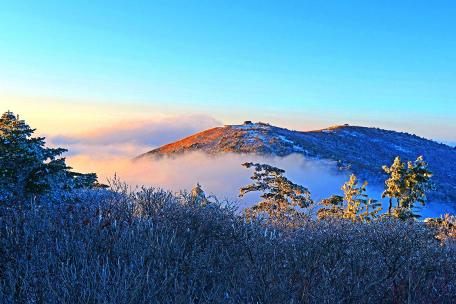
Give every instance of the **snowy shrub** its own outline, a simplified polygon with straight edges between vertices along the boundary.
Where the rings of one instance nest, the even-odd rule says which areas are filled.
[[[189,194],[177,195],[159,189],[142,188],[131,191],[122,183],[114,181],[111,190],[88,190],[74,191],[71,199],[52,204],[0,206],[0,302],[5,303],[453,303],[456,296],[456,247],[439,244],[432,229],[417,221],[400,221],[390,218],[368,223],[363,223],[332,219],[321,221],[303,218],[298,227],[275,226],[253,221],[248,223],[231,208],[216,204],[194,204]]]
[[[426,218],[424,221],[428,226],[436,230],[436,238],[445,244],[445,243],[449,244],[456,245],[456,216],[448,214],[446,214],[439,218]]]
[[[207,197],[199,184],[190,192],[174,194],[164,190],[144,187],[131,190],[129,186],[115,178],[109,181],[110,190],[97,187],[95,175],[71,172],[60,155],[64,150],[45,147],[43,138],[32,138],[33,130],[16,116],[7,111],[0,120],[0,303],[454,303],[456,298],[456,246],[450,241],[455,235],[455,221],[453,217],[424,222],[399,220],[393,217],[377,217],[378,205],[365,194],[365,184],[360,185],[354,176],[343,186],[344,197],[334,196],[327,200],[324,215],[317,220],[300,211],[314,204],[308,189],[286,179],[283,170],[264,164],[245,163],[245,167],[254,168],[253,183],[241,189],[241,195],[254,191],[262,191],[262,201],[251,209],[248,220],[229,204],[222,204],[214,197]],[[415,202],[424,202],[430,174],[421,158],[409,164],[404,176],[391,174],[387,196],[397,200],[398,209],[411,211]],[[406,168],[397,161],[401,173]],[[269,221],[262,221],[260,215],[265,215]]]

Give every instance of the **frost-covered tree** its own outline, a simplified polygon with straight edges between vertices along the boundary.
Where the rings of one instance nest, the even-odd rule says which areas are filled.
[[[383,165],[383,169],[385,173],[389,174],[389,178],[385,182],[385,189],[382,194],[382,198],[388,197],[389,201],[388,214],[392,214],[393,203],[393,199],[399,200],[401,196],[404,192],[405,182],[404,184],[406,172],[405,164],[401,160],[399,156],[397,156],[390,167],[384,166]]]
[[[95,185],[97,178],[95,174],[84,174],[72,172],[65,162],[65,158],[60,156],[67,150],[60,148],[53,148],[45,147],[45,142],[43,137],[32,137],[35,130],[13,113],[9,111],[3,114],[0,119],[0,202],[17,201],[33,198],[54,191],[68,190],[73,188],[88,187]]]
[[[195,187],[192,188],[190,195],[190,200],[193,205],[204,206],[210,204],[210,203],[204,191],[199,183],[197,183]]]
[[[369,222],[375,219],[381,210],[381,204],[377,201],[368,197],[366,191],[367,183],[365,181],[361,186],[356,176],[352,174],[349,179],[341,188],[345,194],[342,196],[335,195],[321,202],[324,207],[318,211],[317,215],[320,219],[329,217],[349,219],[354,222]]]
[[[407,191],[404,199],[404,203],[406,207],[412,208],[414,203],[417,202],[424,206],[427,200],[426,193],[434,189],[434,186],[431,180],[433,174],[428,168],[428,164],[424,160],[422,156],[419,156],[414,162],[408,161],[407,166],[407,170],[406,187]]]
[[[432,174],[422,156],[419,156],[414,162],[410,161],[403,163],[397,156],[391,167],[383,166],[385,173],[389,174],[389,178],[385,182],[385,189],[382,195],[382,198],[389,197],[389,205],[388,214],[403,219],[420,217],[413,210],[417,202],[424,206],[427,199],[426,193],[434,188],[431,180]],[[396,207],[393,208],[393,199],[396,199]]]
[[[344,214],[344,206],[343,202],[344,202],[343,196],[337,195],[332,195],[330,198],[324,199],[319,203],[324,207],[320,209],[319,209],[317,213],[317,217],[320,219],[329,218],[343,218]]]
[[[456,215],[445,214],[439,218],[425,218],[424,223],[429,227],[435,229],[437,239],[444,243],[447,242],[451,242],[456,245]]]
[[[356,176],[352,174],[349,179],[342,187],[344,194],[344,200],[346,203],[346,208],[344,213],[344,217],[351,220],[355,222],[367,222],[371,221],[376,218],[378,214],[381,210],[381,204],[376,200],[369,198],[366,192],[367,180],[360,186]]]
[[[247,168],[254,167],[254,172],[251,178],[254,182],[240,189],[240,198],[250,192],[262,192],[261,197],[262,201],[250,208],[246,209],[246,214],[248,218],[254,218],[261,214],[267,214],[269,219],[273,222],[281,222],[303,215],[296,208],[303,208],[307,207],[313,203],[309,190],[303,186],[295,184],[284,176],[285,171],[281,169],[265,164],[253,163],[249,162],[242,165]]]

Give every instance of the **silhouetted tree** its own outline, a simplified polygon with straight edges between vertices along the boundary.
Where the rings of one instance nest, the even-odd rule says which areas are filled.
[[[60,156],[67,150],[60,148],[51,148],[45,147],[45,142],[43,137],[31,137],[36,130],[33,129],[17,116],[9,111],[3,114],[0,119],[0,202],[16,200],[22,200],[26,198],[33,198],[53,190],[68,190],[73,188],[88,187],[95,185],[97,178],[95,174],[84,174],[72,172],[65,162],[65,158]]]

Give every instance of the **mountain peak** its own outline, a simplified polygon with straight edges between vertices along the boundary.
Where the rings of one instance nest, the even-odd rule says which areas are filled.
[[[261,122],[246,121],[238,125],[227,125],[206,130],[177,141],[152,150],[137,157],[142,159],[150,157],[175,156],[188,152],[197,151],[213,155],[225,153],[257,154],[264,155],[284,156],[296,153],[312,159],[324,159],[334,161],[340,170],[349,170],[372,184],[382,185],[385,178],[381,166],[390,164],[397,155],[406,160],[414,160],[420,155],[424,156],[434,174],[434,180],[438,186],[443,187],[435,196],[439,195],[438,200],[456,202],[456,194],[454,190],[456,183],[456,149],[439,143],[406,133],[359,126],[352,126],[347,124],[332,126],[324,129],[311,131],[295,131]]]

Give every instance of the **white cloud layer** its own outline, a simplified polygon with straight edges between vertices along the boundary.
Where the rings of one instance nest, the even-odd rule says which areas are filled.
[[[69,157],[69,163],[80,170],[97,172],[102,182],[115,174],[122,180],[132,185],[143,185],[159,187],[175,191],[183,189],[190,190],[198,181],[207,193],[216,195],[219,199],[238,200],[239,188],[249,183],[252,171],[241,166],[241,164],[247,161],[267,163],[286,170],[286,176],[296,183],[304,185],[309,188],[314,199],[320,199],[339,191],[347,176],[337,171],[333,163],[324,161],[310,160],[296,154],[285,157],[269,157],[248,155],[228,154],[217,156],[209,156],[203,153],[193,152],[177,158],[164,157],[159,159],[145,159],[133,161],[120,157],[105,157],[101,159],[97,156],[83,155]],[[256,195],[249,195],[239,202],[240,207],[251,205],[256,199]]]
[[[53,145],[65,147],[69,149],[69,155],[98,155],[103,158],[111,156],[120,156],[132,158],[153,148],[182,138],[202,130],[221,125],[221,123],[211,117],[203,115],[189,115],[187,116],[177,116],[157,118],[146,120],[130,120],[126,119],[117,123],[104,128],[99,128],[89,132],[78,133],[69,135],[52,135],[48,137],[49,142]]]
[[[141,120],[126,121],[108,127],[78,134],[47,137],[51,144],[68,148],[68,163],[78,172],[96,172],[102,183],[116,174],[124,181],[133,186],[142,185],[164,188],[174,191],[189,190],[199,181],[208,194],[214,194],[221,200],[226,199],[243,207],[250,206],[258,201],[258,195],[250,194],[241,200],[237,196],[240,188],[250,182],[251,170],[243,168],[241,164],[247,161],[271,164],[285,170],[287,178],[310,189],[313,199],[317,201],[333,194],[341,194],[340,186],[348,179],[348,172],[339,172],[333,162],[321,160],[307,159],[301,155],[296,154],[285,157],[272,157],[232,154],[224,154],[216,157],[196,152],[175,158],[147,159],[132,162],[132,158],[157,146],[168,143],[211,127],[222,124],[209,116],[193,115]],[[435,216],[442,213],[442,206],[438,204],[431,204],[422,212],[427,216]],[[383,189],[369,186],[369,194],[374,198],[380,198]]]

